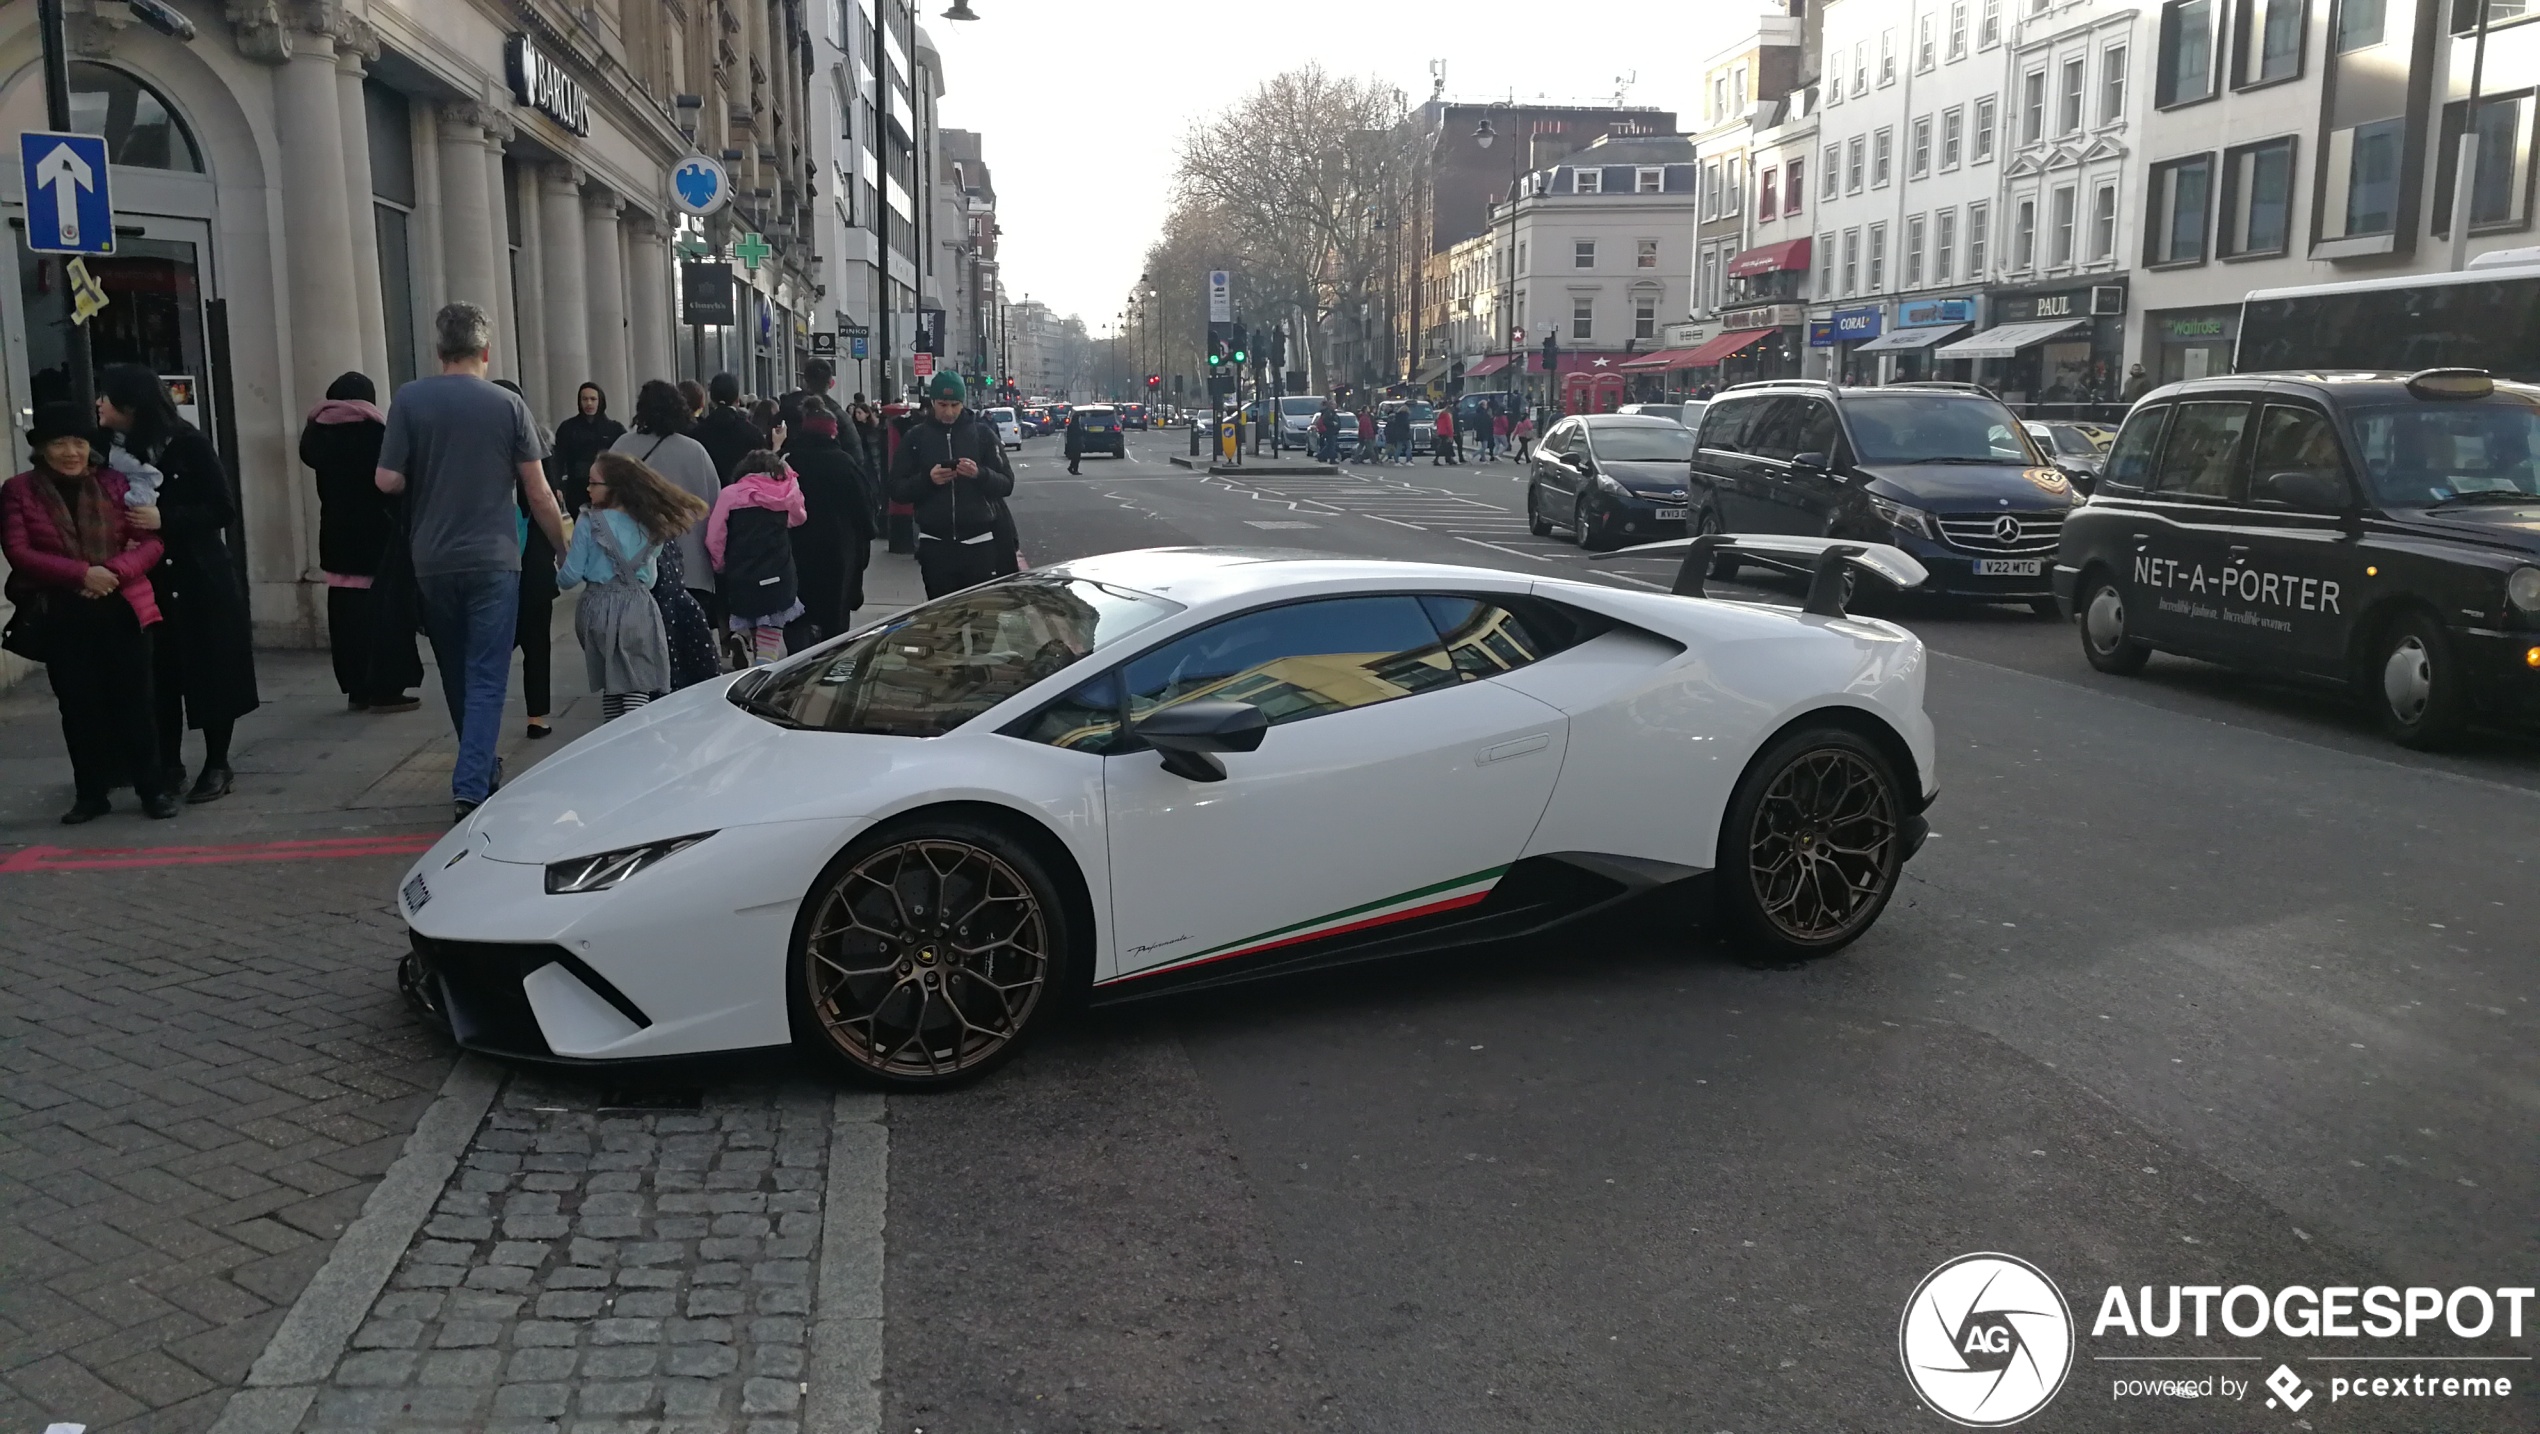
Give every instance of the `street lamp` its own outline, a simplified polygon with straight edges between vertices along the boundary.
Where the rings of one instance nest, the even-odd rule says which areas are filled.
[[[980,17],[969,8],[968,0],[953,0],[952,6],[940,14],[945,19],[955,21],[975,21]]]

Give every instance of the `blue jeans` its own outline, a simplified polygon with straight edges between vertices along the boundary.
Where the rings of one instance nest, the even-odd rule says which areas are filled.
[[[434,654],[459,747],[452,780],[453,800],[480,803],[492,793],[497,768],[497,744],[507,693],[510,659],[517,621],[519,576],[518,571],[483,571],[417,577],[424,626]]]

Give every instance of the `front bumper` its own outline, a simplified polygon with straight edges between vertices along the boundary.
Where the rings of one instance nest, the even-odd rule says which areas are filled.
[[[1867,541],[1886,542],[1908,553],[1926,568],[1931,577],[1919,592],[1984,601],[2028,601],[2055,596],[2053,549],[1993,554],[1974,551],[1900,529],[1891,529]],[[1975,569],[1980,560],[2036,563],[2037,571],[2027,574],[1979,574]]]
[[[1682,534],[1686,529],[1687,517],[1661,519],[1657,515],[1662,510],[1691,514],[1690,498],[1656,498],[1635,494],[1626,498],[1618,498],[1599,489],[1591,489],[1588,498],[1588,514],[1591,528],[1598,536],[1615,538],[1636,537],[1663,538]]]
[[[2540,666],[2534,666],[2530,654],[2540,651],[2540,632],[2473,628],[2452,630],[2452,637],[2466,673],[2473,702],[2483,715],[2518,725],[2540,722]]]

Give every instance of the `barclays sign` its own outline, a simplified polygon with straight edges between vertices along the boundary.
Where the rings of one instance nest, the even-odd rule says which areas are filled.
[[[542,52],[528,35],[516,33],[508,40],[506,53],[508,82],[518,103],[539,111],[576,135],[589,135],[586,95],[579,83]]]

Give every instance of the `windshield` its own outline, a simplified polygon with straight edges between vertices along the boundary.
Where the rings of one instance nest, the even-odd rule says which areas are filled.
[[[1288,396],[1278,400],[1280,411],[1284,414],[1294,416],[1309,416],[1318,412],[1323,402],[1321,398],[1313,396]]]
[[[1016,420],[1016,415],[1014,409],[1000,407],[987,410],[988,417],[993,421],[1001,423],[1012,422]]]
[[[2540,411],[2522,399],[2502,397],[2471,403],[2417,403],[2352,409],[2350,420],[2370,486],[2384,507],[2428,506],[2493,493],[2509,498],[2540,495],[2540,471],[2535,471],[2534,451],[2540,451]]]
[[[2081,430],[2066,424],[2042,424],[2030,426],[2031,436],[2039,438],[2054,453],[2073,456],[2095,456],[2101,451],[2088,435]]]
[[[1973,397],[1966,398],[1919,395],[1869,395],[1848,397],[1843,407],[1861,463],[1964,462],[2026,465],[2037,461],[2018,422],[1999,402]]]
[[[937,600],[879,626],[775,667],[768,679],[734,686],[733,700],[763,716],[817,730],[917,737],[939,736],[1084,657],[1178,610],[1179,605],[1142,592],[1075,578],[1028,573]]]
[[[1677,426],[1666,427],[1616,424],[1593,426],[1590,431],[1592,447],[1597,457],[1609,462],[1689,462],[1693,454],[1694,436],[1693,431]]]

